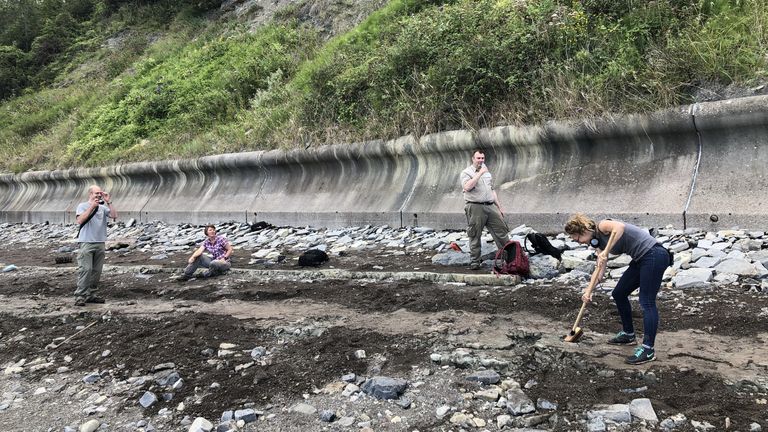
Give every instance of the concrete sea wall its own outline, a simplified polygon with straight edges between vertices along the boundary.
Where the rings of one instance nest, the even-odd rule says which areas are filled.
[[[633,115],[595,121],[553,122],[533,127],[502,127],[473,131],[462,130],[424,136],[418,140],[409,136],[393,140],[329,146],[307,150],[252,152],[203,157],[199,159],[128,164],[95,169],[80,169],[0,175],[0,222],[31,222],[74,223],[74,208],[86,198],[86,188],[94,183],[109,191],[123,220],[211,223],[229,220],[249,221],[264,220],[276,225],[331,227],[355,225],[426,226],[437,228],[463,228],[465,223],[458,173],[469,164],[473,148],[483,147],[509,226],[525,223],[540,231],[557,232],[570,213],[581,211],[595,217],[610,216],[646,226],[694,227],[712,230],[734,227],[768,229],[768,97],[752,97],[678,107],[646,115]]]

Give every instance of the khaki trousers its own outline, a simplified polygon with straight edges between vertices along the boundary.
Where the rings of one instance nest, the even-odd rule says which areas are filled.
[[[76,298],[81,298],[86,299],[94,296],[98,289],[98,285],[102,271],[105,255],[105,243],[81,243],[77,259],[78,263],[78,273],[77,288],[74,294]]]
[[[465,213],[467,220],[468,227],[467,232],[469,238],[471,263],[481,263],[481,240],[483,228],[487,228],[499,249],[503,248],[508,241],[509,228],[503,218],[499,209],[495,204],[491,205],[468,203],[465,206]]]

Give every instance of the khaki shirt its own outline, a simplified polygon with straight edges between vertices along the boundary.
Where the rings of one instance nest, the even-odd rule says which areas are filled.
[[[468,202],[495,202],[493,192],[493,183],[491,173],[487,172],[480,178],[473,189],[469,191],[463,192],[464,200]],[[460,178],[462,190],[467,181],[472,179],[476,173],[475,166],[471,165],[461,172]]]

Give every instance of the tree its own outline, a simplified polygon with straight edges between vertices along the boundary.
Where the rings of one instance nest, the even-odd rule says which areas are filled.
[[[27,82],[27,78],[24,74],[24,69],[25,53],[16,47],[4,45],[0,47],[0,100],[15,96],[20,90],[24,88]]]

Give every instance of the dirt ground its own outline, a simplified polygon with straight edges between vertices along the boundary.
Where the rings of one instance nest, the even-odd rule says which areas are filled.
[[[402,281],[388,282],[302,279],[288,282],[233,274],[183,283],[172,281],[172,270],[181,268],[185,253],[150,262],[148,253],[109,251],[101,286],[106,305],[73,306],[74,264],[54,265],[55,244],[46,248],[5,245],[0,251],[0,261],[21,266],[20,270],[0,274],[0,367],[41,357],[56,366],[0,378],[0,392],[30,393],[23,402],[0,412],[4,430],[62,430],[95,417],[82,411],[82,377],[96,370],[102,375],[96,390],[151,373],[152,366],[171,361],[185,382],[170,398],[144,410],[136,402],[148,387],[128,386],[110,397],[127,401],[96,415],[113,430],[138,430],[134,422],[143,419],[164,425],[163,430],[188,430],[177,421],[183,416],[202,416],[216,423],[223,411],[251,407],[264,412],[256,430],[339,430],[343,428],[290,412],[285,408],[303,400],[318,407],[369,419],[372,430],[460,430],[446,418],[436,418],[435,409],[445,403],[483,416],[481,406],[468,402],[466,394],[478,389],[462,377],[471,372],[431,361],[430,353],[447,355],[458,348],[508,364],[501,376],[518,381],[532,400],[544,399],[558,406],[538,428],[545,430],[585,430],[586,412],[602,404],[626,403],[640,397],[649,398],[660,420],[680,413],[721,430],[749,431],[753,422],[768,428],[768,295],[752,289],[750,281],[712,290],[663,290],[659,299],[661,326],[657,341],[658,361],[634,367],[622,363],[633,349],[606,345],[603,340],[619,329],[614,305],[607,293],[597,294],[582,323],[586,334],[577,345],[561,341],[578,313],[580,284],[545,281],[508,286],[469,286]],[[410,409],[369,399],[353,403],[333,392],[342,375],[351,373],[364,377],[384,375],[421,383],[410,391],[416,402]],[[436,271],[428,255],[380,256],[350,253],[325,265],[349,270]],[[268,354],[253,366],[235,369],[251,360],[250,349],[263,346]],[[170,421],[157,420],[164,408],[173,412],[183,400],[184,410]],[[135,272],[124,265],[161,265],[165,271]],[[217,356],[221,343],[237,344],[231,356]],[[290,256],[283,264],[250,268],[296,268]],[[633,425],[623,430],[657,430],[657,424]],[[49,346],[94,323],[58,348]],[[636,329],[642,329],[642,317],[634,300]],[[53,389],[40,395],[30,394],[41,385]],[[439,268],[439,272],[465,272],[465,268]],[[497,430],[491,414],[486,429]],[[366,358],[356,358],[356,350],[365,350]],[[676,430],[695,430],[689,423]],[[52,372],[64,364],[67,371]]]

